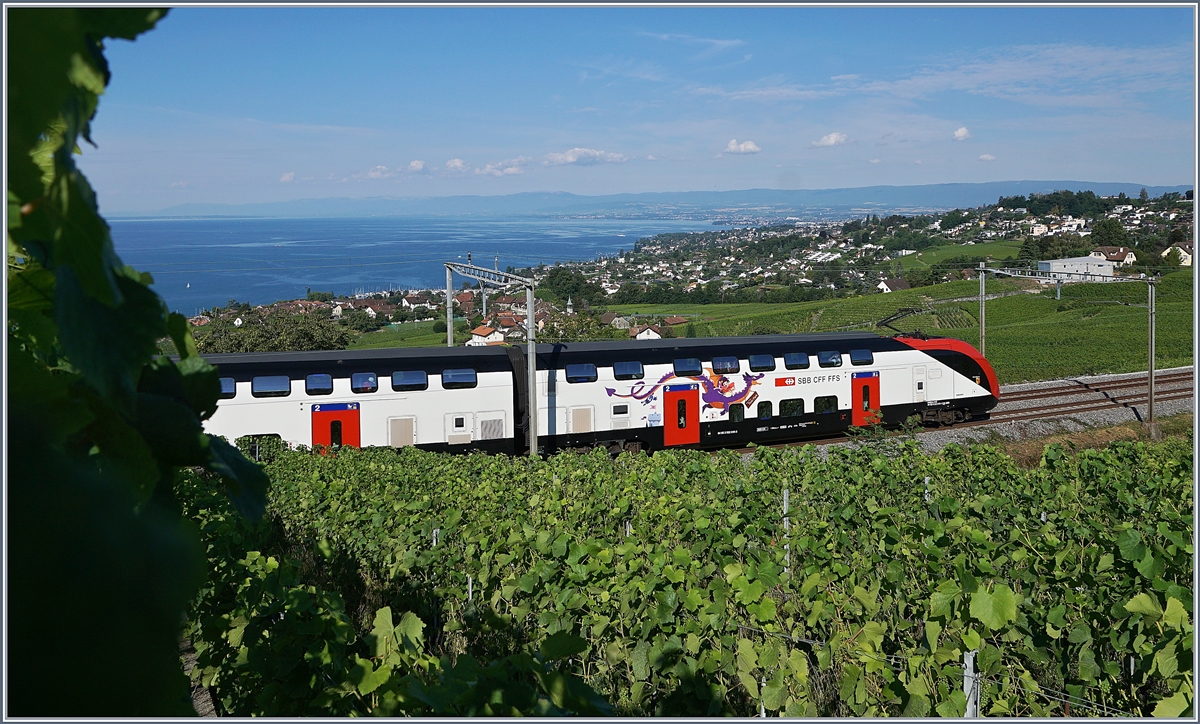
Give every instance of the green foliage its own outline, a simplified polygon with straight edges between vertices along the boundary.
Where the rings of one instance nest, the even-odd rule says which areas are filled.
[[[288,557],[267,556],[255,549],[269,543],[272,532],[269,523],[249,524],[204,476],[188,475],[183,485],[188,514],[199,522],[211,573],[196,599],[188,632],[197,650],[197,680],[215,694],[215,704],[221,714],[239,716],[339,716],[371,714],[382,716],[476,716],[607,714],[612,709],[576,676],[560,669],[559,661],[583,652],[583,640],[565,633],[547,637],[539,648],[481,664],[465,654],[452,661],[429,654],[424,621],[409,611],[395,618],[389,606],[374,609],[368,627],[356,628],[341,594],[304,581],[301,568]],[[267,460],[283,452],[269,446],[261,450]],[[318,546],[319,555],[328,555],[329,546]]]
[[[1047,716],[1062,713],[1057,703],[1032,692],[1049,687],[1136,715],[1190,711],[1192,696],[1192,456],[1189,442],[1123,443],[1071,457],[1052,445],[1038,468],[1024,472],[996,449],[951,447],[933,457],[906,441],[882,454],[871,446],[829,452],[758,449],[748,466],[736,453],[664,452],[652,456],[560,455],[546,461],[478,455],[450,456],[405,449],[346,449],[326,456],[278,449],[270,459],[272,529],[209,560],[241,586],[249,565],[229,560],[254,549],[288,567],[282,555],[296,555],[294,585],[340,592],[359,638],[388,639],[379,617],[410,610],[423,624],[425,654],[446,664],[565,655],[560,671],[576,674],[624,715],[755,715],[760,707],[789,716],[958,716],[963,712],[960,663],[964,650],[979,650],[984,714]],[[233,591],[224,606],[198,616],[205,674],[222,692],[235,690],[254,656],[226,646],[238,626],[268,625],[270,611],[243,620]],[[391,684],[375,686],[386,649],[353,650],[348,638],[342,663],[321,663],[324,686],[341,687],[336,711],[406,712],[363,701]],[[230,695],[229,712],[256,712],[248,701],[263,685],[248,683],[244,694]],[[790,489],[790,530],[783,525],[782,490]],[[387,683],[422,667],[415,663],[391,669]],[[325,651],[322,641],[309,640],[303,650]]]
[[[202,328],[197,340],[197,347],[203,354],[284,351],[345,350],[353,337],[349,328],[338,325],[322,312],[291,314],[277,312],[265,316],[251,312],[240,315],[218,316]],[[366,320],[371,328],[378,328],[365,312],[354,310],[346,315],[358,314]],[[240,326],[234,323],[238,319],[243,320]]]
[[[351,309],[343,312],[341,320],[342,325],[350,329],[361,333],[365,333],[375,331],[385,326],[388,322],[387,318],[381,314],[371,317],[364,309]]]
[[[89,126],[109,77],[102,41],[110,37],[131,39],[154,26],[166,10],[18,8],[8,12],[8,363],[8,618],[11,622],[8,713],[19,716],[170,716],[192,713],[178,655],[179,621],[202,573],[194,528],[181,518],[174,489],[179,466],[204,466],[221,473],[218,486],[248,511],[264,508],[266,476],[226,444],[203,433],[201,423],[214,412],[219,389],[215,370],[200,358],[184,317],[169,312],[148,286],[152,280],[120,262],[90,186],[73,162],[80,138],[90,142]],[[63,669],[62,652],[79,649],[78,627],[66,623],[86,618],[88,644],[104,652],[102,674]],[[170,336],[180,361],[155,356],[159,339]]]
[[[1096,221],[1093,225],[1093,230],[1091,242],[1096,246],[1124,246],[1128,244],[1128,236],[1120,220],[1106,218]]]

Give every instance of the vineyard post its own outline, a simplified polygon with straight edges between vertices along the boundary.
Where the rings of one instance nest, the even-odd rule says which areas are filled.
[[[979,326],[980,330],[979,335],[979,351],[981,356],[985,356],[985,283],[986,276],[985,262],[979,262]]]
[[[783,492],[783,524],[785,536],[784,550],[785,552],[785,563],[784,572],[790,574],[790,535],[789,500],[790,490],[785,488]]]
[[[535,314],[534,287],[532,281],[526,286],[527,308],[528,377],[528,399],[529,441],[529,457],[538,457],[537,444],[538,437],[537,422],[536,354],[535,333]]]
[[[452,287],[453,283],[452,276],[453,272],[449,266],[446,267],[446,314],[447,336],[447,347],[454,347],[453,334],[453,318],[452,314],[453,296],[453,291]]]
[[[1156,280],[1152,278],[1148,280],[1149,329],[1148,348],[1148,394],[1147,421],[1151,438],[1157,440],[1160,436],[1158,426],[1154,418],[1155,370],[1155,350]]]
[[[964,673],[963,684],[966,703],[964,718],[979,718],[979,697],[978,678],[975,667],[976,650],[964,652]]]

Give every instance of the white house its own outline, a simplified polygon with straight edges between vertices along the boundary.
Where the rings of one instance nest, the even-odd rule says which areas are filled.
[[[1124,266],[1131,265],[1136,262],[1136,255],[1131,249],[1124,247],[1103,246],[1095,249],[1088,255],[1093,258],[1109,260],[1118,266]]]
[[[903,279],[885,279],[880,281],[877,287],[882,293],[888,293],[911,288],[909,284]]]
[[[495,344],[503,344],[505,340],[504,334],[498,330],[485,326],[480,326],[472,330],[472,336],[465,344],[465,346],[489,346]]]
[[[1165,259],[1173,249],[1177,249],[1179,252],[1181,266],[1191,267],[1192,263],[1193,249],[1193,244],[1189,242],[1175,244],[1163,251],[1161,255]]]
[[[1047,225],[1039,223],[1036,223],[1031,226],[1030,235],[1036,237],[1045,235],[1048,233],[1049,229]]]
[[[641,340],[653,340],[662,339],[662,336],[657,326],[653,325],[640,326],[630,327],[630,334],[635,338]]]

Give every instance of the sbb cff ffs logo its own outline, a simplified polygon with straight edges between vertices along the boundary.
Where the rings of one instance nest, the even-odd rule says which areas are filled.
[[[775,383],[775,387],[781,387],[794,386],[796,383],[796,377],[782,377],[780,378],[776,378]]]

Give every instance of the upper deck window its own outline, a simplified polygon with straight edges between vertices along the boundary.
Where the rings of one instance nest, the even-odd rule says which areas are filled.
[[[806,369],[810,367],[810,362],[808,354],[804,352],[784,353],[784,361],[786,369],[792,370],[797,369]]]
[[[775,359],[772,355],[760,354],[754,354],[749,356],[749,363],[751,372],[760,372],[773,371],[777,368]]]
[[[712,358],[712,368],[714,373],[719,374],[737,374],[740,370],[740,360],[735,356],[722,356]]]
[[[850,354],[851,365],[869,365],[873,364],[873,355],[871,351],[866,349],[852,349],[849,354]]]
[[[428,389],[428,378],[427,373],[423,370],[404,370],[392,372],[391,383],[393,391],[416,391]]]
[[[578,364],[567,364],[565,370],[565,375],[568,383],[578,383],[595,382],[598,377],[597,369],[594,363],[580,363]]]
[[[698,358],[683,358],[674,360],[673,366],[674,374],[678,377],[697,377],[703,374],[701,363]]]
[[[311,395],[325,395],[333,393],[332,375],[319,373],[307,375],[305,382],[306,394]]]
[[[220,387],[220,399],[229,399],[235,397],[236,393],[236,384],[234,378],[228,377],[219,377]]]
[[[477,376],[476,371],[472,368],[460,368],[456,369],[449,369],[443,370],[441,376],[443,389],[456,389],[473,388],[477,386]]]
[[[258,397],[281,397],[289,395],[291,389],[289,376],[284,375],[275,375],[271,376],[257,376],[251,379],[251,391],[253,396]]]
[[[360,373],[353,373],[351,376],[351,391],[357,393],[375,393],[378,389],[378,382],[376,373],[372,372],[364,372]]]
[[[820,351],[818,354],[818,362],[820,367],[827,368],[842,367],[842,358],[840,352],[836,351]]]
[[[644,375],[643,364],[639,361],[615,362],[613,366],[615,380],[621,380],[643,379]]]

